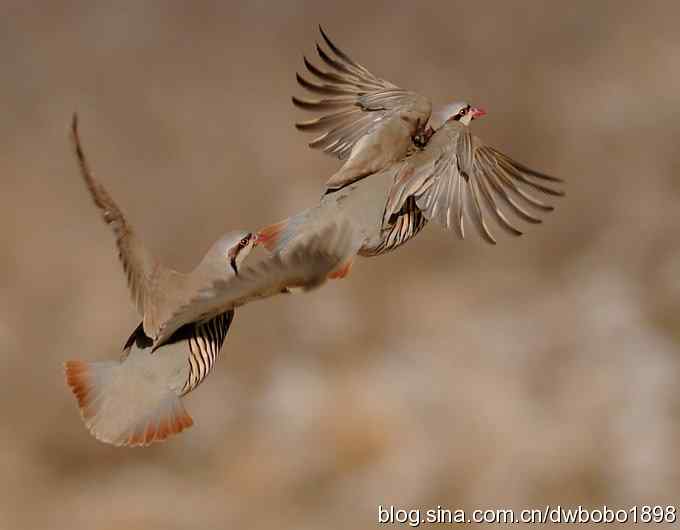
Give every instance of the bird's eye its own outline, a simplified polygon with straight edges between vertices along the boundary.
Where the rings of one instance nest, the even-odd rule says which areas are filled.
[[[242,248],[248,245],[248,244],[250,240],[250,236],[245,236],[247,237],[242,238],[239,243],[239,246]]]
[[[461,117],[468,113],[469,107],[465,107],[459,111],[459,114]]]

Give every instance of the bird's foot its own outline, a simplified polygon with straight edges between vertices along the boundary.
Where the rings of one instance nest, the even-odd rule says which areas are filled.
[[[422,150],[427,144],[435,131],[432,127],[428,125],[422,132],[413,137],[413,142],[415,146]]]

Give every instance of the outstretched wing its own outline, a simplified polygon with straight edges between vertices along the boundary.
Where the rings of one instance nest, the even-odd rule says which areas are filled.
[[[252,265],[242,267],[235,276],[224,279],[214,280],[210,286],[202,289],[186,304],[182,306],[161,326],[160,331],[154,342],[154,349],[159,347],[182,325],[203,320],[258,299],[262,299],[286,292],[292,288],[300,288],[306,291],[317,287],[324,283],[328,275],[340,264],[347,260],[352,252],[352,231],[347,221],[340,225],[334,224],[302,243],[296,245],[284,256],[276,255],[267,257]]]
[[[304,63],[308,71],[319,80],[311,81],[297,74],[297,82],[310,92],[324,97],[315,99],[292,98],[293,103],[300,108],[326,114],[311,120],[296,123],[296,128],[303,131],[322,133],[308,145],[313,148],[322,150],[342,160],[347,158],[355,145],[362,137],[375,131],[388,122],[390,118],[408,113],[411,119],[419,123],[419,127],[423,128],[429,119],[431,111],[431,101],[417,93],[405,90],[384,79],[377,77],[338,48],[320,27],[321,36],[331,51],[329,55],[317,42],[316,49],[319,57],[331,70],[320,70],[305,57]]]
[[[496,240],[489,227],[489,218],[493,217],[498,225],[510,234],[517,236],[523,234],[516,225],[515,217],[530,223],[540,223],[539,212],[553,211],[553,206],[546,204],[536,194],[563,196],[563,191],[551,187],[562,180],[531,169],[495,149],[485,145],[464,126],[456,122],[449,122],[437,131],[423,151],[407,159],[392,170],[395,174],[395,180],[386,204],[385,219],[398,212],[408,198],[413,196],[418,207],[428,220],[435,221],[448,230],[454,228],[461,238],[465,238],[465,218],[472,222],[486,241],[495,244]]]
[[[90,168],[81,145],[78,130],[78,115],[74,114],[72,122],[72,141],[82,177],[96,206],[100,209],[104,220],[114,232],[120,260],[126,275],[128,286],[139,313],[144,316],[150,288],[150,283],[152,275],[157,266],[157,262],[136,235],[120,209],[105,189],[96,179]]]

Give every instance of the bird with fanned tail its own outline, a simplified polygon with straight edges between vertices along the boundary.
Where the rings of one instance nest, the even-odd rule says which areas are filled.
[[[287,257],[270,256],[252,264],[243,264],[257,242],[256,236],[249,232],[229,232],[216,241],[191,273],[181,273],[163,265],[146,248],[107,191],[98,181],[90,169],[79,140],[77,119],[74,115],[72,126],[72,138],[81,174],[94,202],[115,234],[119,254],[131,294],[142,320],[124,345],[122,359],[92,363],[73,359],[65,363],[66,379],[78,401],[83,419],[90,432],[99,440],[115,445],[142,446],[163,440],[193,425],[193,420],[183,406],[181,397],[195,389],[209,374],[217,359],[234,316],[235,308],[251,301],[298,289],[309,290],[322,284],[330,272],[348,257],[352,238],[349,225],[333,224],[294,248]]]

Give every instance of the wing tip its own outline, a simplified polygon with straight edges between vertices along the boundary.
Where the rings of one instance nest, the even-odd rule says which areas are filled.
[[[332,48],[334,47],[334,46],[321,24],[319,24],[318,27],[320,33],[324,41]]]
[[[75,111],[72,116],[70,129],[71,133],[71,137],[76,154],[81,164],[83,164],[85,160],[84,153],[82,149],[80,137],[79,132],[79,120],[78,115]]]
[[[291,100],[294,106],[300,109],[307,111],[318,111],[322,107],[324,102],[319,100],[309,100],[301,99],[295,96],[291,96]]]
[[[73,134],[77,134],[78,126],[78,122],[79,120],[77,111],[72,112],[71,125],[71,130]]]

